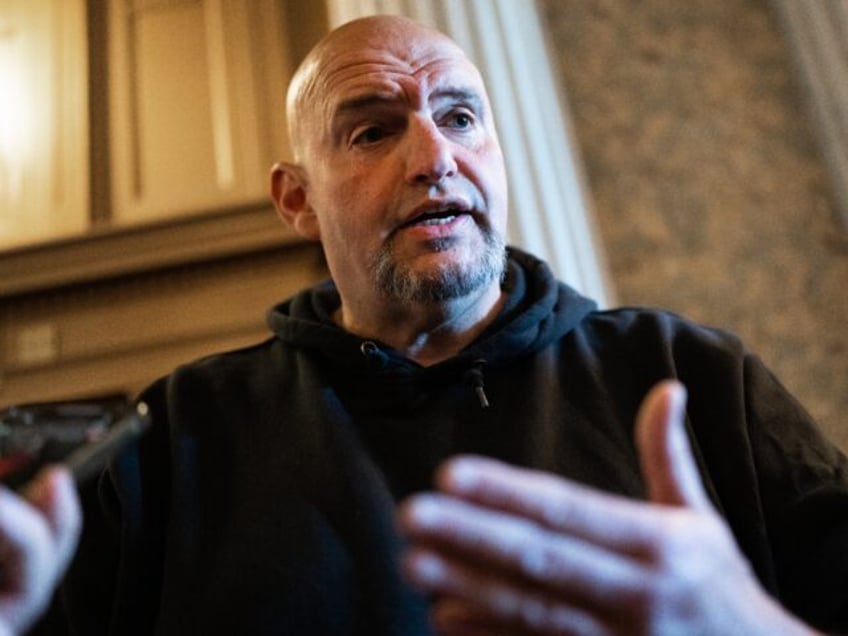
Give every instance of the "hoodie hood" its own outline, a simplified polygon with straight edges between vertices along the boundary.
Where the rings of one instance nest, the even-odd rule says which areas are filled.
[[[402,356],[387,345],[375,340],[368,340],[347,332],[333,322],[332,316],[340,304],[340,299],[332,280],[303,291],[268,311],[268,324],[278,339],[289,346],[309,351],[346,368],[349,374],[359,369],[416,368],[423,373],[442,373],[456,367],[467,368],[482,360],[488,366],[497,366],[511,359],[536,352],[570,331],[588,314],[596,309],[596,304],[554,278],[548,266],[542,261],[515,248],[509,248],[506,275],[502,286],[507,298],[496,320],[473,342],[453,358],[425,368]]]

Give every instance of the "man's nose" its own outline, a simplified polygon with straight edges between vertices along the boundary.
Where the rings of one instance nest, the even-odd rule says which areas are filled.
[[[455,160],[451,141],[444,136],[436,123],[430,120],[416,118],[409,124],[408,135],[408,142],[405,146],[406,179],[413,183],[434,184],[439,182],[443,179],[455,175],[457,171],[457,165]]]

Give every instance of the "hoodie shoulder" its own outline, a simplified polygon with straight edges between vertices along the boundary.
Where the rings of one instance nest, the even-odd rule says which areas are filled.
[[[727,381],[735,384],[742,381],[747,361],[754,357],[746,348],[739,337],[729,331],[700,324],[669,311],[648,308],[626,307],[588,313],[565,341],[567,352],[574,357],[594,360],[613,375],[634,374],[648,378],[675,377],[713,384]]]
[[[742,342],[736,334],[728,330],[698,323],[672,311],[656,308],[626,306],[617,308],[591,312],[587,317],[586,328],[596,331],[599,336],[610,338],[619,337],[629,339],[666,342],[679,344],[694,341],[700,342],[707,346],[730,349],[736,352],[743,350]]]

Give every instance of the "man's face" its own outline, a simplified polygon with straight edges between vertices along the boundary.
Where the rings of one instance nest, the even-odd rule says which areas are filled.
[[[305,127],[302,162],[306,172],[306,197],[314,213],[330,269],[345,302],[384,299],[405,301],[436,301],[465,296],[500,281],[503,268],[507,197],[505,171],[485,89],[476,69],[452,42],[423,29],[405,25],[383,38],[373,36],[338,43],[334,55],[326,55],[315,77],[309,123]]]

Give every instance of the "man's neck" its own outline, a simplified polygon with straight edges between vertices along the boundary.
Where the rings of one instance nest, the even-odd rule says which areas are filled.
[[[410,359],[424,366],[430,366],[453,356],[470,344],[496,317],[503,303],[503,295],[499,285],[495,283],[481,292],[461,298],[435,303],[378,303],[355,305],[343,302],[333,319],[346,330],[364,338],[374,338],[389,345]]]

